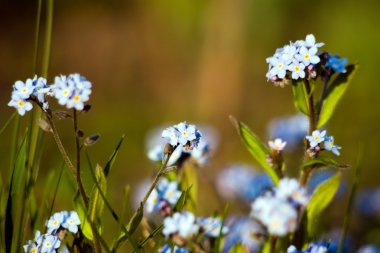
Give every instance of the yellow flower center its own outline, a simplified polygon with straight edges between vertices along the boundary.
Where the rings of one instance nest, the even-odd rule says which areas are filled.
[[[181,133],[183,137],[186,137],[188,135],[187,131],[182,131],[182,133]]]
[[[296,66],[295,69],[295,71],[298,71],[296,72],[300,71],[300,67],[298,66]]]
[[[81,98],[77,95],[75,95],[73,99],[74,99],[75,102],[78,102],[80,99]]]
[[[304,57],[305,59],[309,59],[310,57],[310,55],[309,54],[305,54]]]
[[[54,220],[53,225],[56,226],[57,226],[59,222],[56,220]]]
[[[74,224],[74,221],[71,219],[69,219],[68,222],[70,224]]]
[[[18,103],[19,108],[20,107],[24,107],[25,104],[24,101],[20,100]]]
[[[63,95],[67,96],[69,93],[69,91],[68,90],[64,90],[63,93]]]
[[[26,93],[27,91],[26,87],[25,89],[24,87],[22,90],[22,93]]]
[[[283,64],[279,63],[281,64],[278,64],[278,69],[282,69],[283,68]]]
[[[315,136],[314,139],[316,141],[320,140],[319,139],[319,136]]]
[[[37,249],[35,248],[33,248],[32,251],[32,253],[37,253]]]
[[[329,140],[328,145],[331,147],[333,147],[334,143],[330,141]]]
[[[46,242],[45,245],[46,247],[50,248],[52,246],[50,242]]]

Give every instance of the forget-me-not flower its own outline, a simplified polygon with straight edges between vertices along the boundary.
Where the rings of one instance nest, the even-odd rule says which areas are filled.
[[[346,71],[345,67],[347,63],[347,58],[341,58],[337,55],[333,56],[329,56],[326,63],[326,67],[330,67],[334,72],[341,73],[345,73]]]
[[[325,132],[325,130],[321,132],[318,130],[314,130],[311,136],[306,136],[306,138],[310,143],[310,147],[313,148],[319,145],[319,143],[321,143],[325,141],[326,130]]]
[[[76,234],[78,231],[78,227],[79,227],[81,223],[78,215],[76,211],[72,211],[68,212],[64,212],[65,218],[62,224],[61,225],[62,227],[67,229],[68,230],[72,233]]]
[[[324,148],[327,150],[332,152],[336,155],[339,156],[340,154],[339,149],[341,149],[341,147],[336,145],[335,145],[334,141],[334,137],[332,136],[327,136],[325,137]]]

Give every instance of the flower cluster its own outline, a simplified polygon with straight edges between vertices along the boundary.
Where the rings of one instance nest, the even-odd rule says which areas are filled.
[[[196,235],[203,234],[207,237],[216,238],[221,234],[225,235],[228,231],[228,228],[224,226],[222,228],[222,222],[220,218],[211,217],[203,218],[198,218],[190,212],[186,211],[182,211],[182,213],[177,212],[170,216],[165,218],[163,222],[164,227],[162,232],[167,238],[171,238],[175,242],[180,245],[186,244],[186,241]]]
[[[321,241],[323,242],[318,242],[310,243],[307,248],[306,248],[303,250],[297,250],[297,248],[293,245],[292,245],[287,249],[287,253],[333,253],[337,252],[335,245],[333,245],[327,242]]]
[[[184,147],[186,148],[184,149],[190,150],[197,147],[202,135],[198,129],[193,125],[191,125],[186,122],[182,122],[178,124],[170,127],[166,129],[162,132],[162,136],[171,146],[176,147],[180,145]]]
[[[318,130],[314,130],[316,131],[313,131],[311,136],[306,136],[306,138],[309,142],[310,144],[310,148],[317,152],[321,150],[320,144],[324,142],[324,149],[332,152],[336,155],[339,156],[340,154],[339,150],[342,147],[335,145],[333,136],[329,136],[327,135],[325,130],[321,132]]]
[[[33,79],[28,79],[24,82],[20,81],[16,81],[13,86],[13,90],[11,96],[11,100],[7,105],[11,107],[15,107],[20,115],[23,116],[26,112],[32,110],[33,106],[30,100],[34,100],[41,104],[42,108],[46,110],[49,107],[44,97],[51,91],[46,82],[46,79],[41,77],[38,79],[36,75]]]
[[[66,231],[76,234],[81,223],[78,214],[74,211],[61,211],[63,212],[58,212],[52,215],[46,224],[47,230],[47,234],[42,234],[38,231],[36,232],[35,237],[33,241],[29,240],[25,246],[24,244],[24,251],[28,253],[51,253],[55,252],[59,248],[61,244],[61,240],[64,238]],[[62,230],[64,233],[63,237],[61,234]]]
[[[163,245],[161,249],[157,252],[160,253],[188,253],[190,252],[188,248],[181,248],[177,246],[175,246],[174,245],[173,250],[172,252],[172,247],[168,245],[164,244],[166,245]]]
[[[174,181],[170,181],[166,178],[162,178],[158,183],[156,188],[152,192],[147,200],[146,205],[146,211],[150,213],[153,212],[158,211],[162,212],[166,214],[170,213],[170,209],[176,204],[182,193],[179,189],[178,182]]]
[[[53,90],[54,95],[60,105],[63,105],[70,109],[70,108],[74,108],[77,110],[83,110],[84,106],[84,102],[87,102],[91,93],[91,89],[92,85],[91,82],[87,81],[86,78],[78,74],[72,74],[68,76],[61,75],[56,77],[53,85],[54,89]]]
[[[59,104],[64,105],[68,108],[74,108],[77,110],[84,110],[84,102],[87,102],[91,93],[91,88],[92,84],[84,77],[78,74],[72,74],[68,76],[61,75],[55,78],[54,84],[48,85],[45,78],[35,76],[33,79],[28,79],[24,82],[20,81],[16,81],[13,87],[11,98],[11,100],[8,104],[8,106],[16,108],[19,114],[22,116],[33,108],[32,102],[37,103],[45,112],[49,107],[47,100],[47,96],[53,96],[57,99]]]
[[[317,43],[313,34],[307,35],[305,40],[299,40],[294,43],[290,42],[290,44],[276,50],[275,54],[271,57],[267,58],[266,61],[269,65],[269,69],[266,75],[267,79],[274,82],[278,81],[287,77],[287,74],[290,73],[288,77],[294,79],[305,78],[307,70],[313,70],[313,64],[316,64],[320,62],[320,58],[317,54],[318,48],[324,45],[323,43]]]
[[[306,189],[299,184],[296,179],[282,178],[277,188],[267,192],[262,196],[256,199],[252,204],[251,216],[256,219],[267,228],[270,235],[283,236],[291,232],[294,232],[297,228],[300,215],[302,211],[307,204],[309,200]]]
[[[206,126],[204,129],[202,126],[202,133],[205,131],[210,138],[206,138],[202,136],[199,141],[196,148],[188,149],[187,147],[179,146],[174,150],[168,162],[168,166],[176,165],[180,167],[184,161],[190,160],[198,165],[203,166],[207,163],[212,152],[216,149],[217,143],[216,144],[217,139],[216,135],[215,130],[211,128]],[[155,128],[148,133],[147,136],[146,147],[147,145],[147,155],[149,159],[155,162],[161,162],[163,158],[163,151],[167,142],[166,137],[165,139],[161,137],[161,133],[163,132],[162,128]],[[157,138],[158,134],[158,131],[160,138]]]

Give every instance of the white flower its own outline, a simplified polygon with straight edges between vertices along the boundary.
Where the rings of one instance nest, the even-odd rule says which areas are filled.
[[[270,141],[268,142],[269,146],[272,150],[278,151],[282,151],[285,147],[287,143],[281,139],[280,138],[276,138],[274,141]]]
[[[17,95],[19,94],[15,94],[13,95],[11,100],[8,104],[8,106],[13,107],[15,107],[20,115],[22,116],[26,114],[25,113],[26,111],[30,111],[33,107],[32,103],[29,102],[22,98]]]
[[[225,226],[224,225],[222,229],[222,220],[218,217],[216,218],[212,217],[209,217],[205,218],[199,218],[198,217],[197,222],[202,229],[203,229],[206,236],[217,238],[220,234],[224,235],[228,233],[228,228]]]
[[[324,46],[324,43],[316,43],[316,42],[315,38],[313,34],[310,34],[306,36],[306,40],[304,42],[304,46],[311,48],[312,47],[316,47],[316,48]]]
[[[297,226],[298,215],[297,211],[293,205],[286,201],[282,199],[270,195],[266,195],[257,199],[253,202],[252,207],[251,216],[255,218],[261,222],[268,230],[269,234],[279,236],[283,236],[287,234],[296,230]]]
[[[31,79],[27,79],[25,83],[21,81],[16,81],[14,85],[14,92],[19,95],[19,97],[24,99],[28,99],[33,92],[34,90],[33,82]]]
[[[170,145],[175,146],[178,144],[179,136],[179,134],[177,130],[173,127],[170,127],[166,129],[162,132],[162,137],[166,139]]]
[[[270,63],[273,67],[268,71],[269,77],[273,77],[276,76],[281,79],[285,77],[287,68],[287,65],[285,61],[281,59],[274,57],[273,56],[270,60]]]
[[[309,198],[307,191],[304,187],[302,187],[296,179],[286,178],[282,178],[284,179],[281,179],[275,191],[276,193],[276,197],[285,199],[290,199],[294,202],[304,207],[308,204]]]
[[[65,218],[63,224],[62,222],[62,227],[67,229],[71,232],[75,234],[78,232],[78,228],[81,223],[78,215],[77,212],[73,211],[68,212],[64,211],[61,213],[65,214]]]
[[[184,211],[182,212],[184,213],[174,213],[172,217],[166,217],[163,222],[164,227],[163,229],[163,233],[167,238],[171,235],[179,233],[178,234],[178,235],[185,239],[189,238],[199,231],[199,228],[197,224],[195,224],[195,217],[192,213]]]
[[[153,189],[153,190],[149,196],[146,202],[145,206],[145,210],[149,213],[150,213],[156,210],[158,203],[159,198],[158,193],[156,189]]]
[[[304,78],[305,77],[305,73],[304,68],[305,70],[305,65],[302,63],[297,62],[299,61],[295,61],[290,65],[289,69],[292,73],[292,79]]]
[[[313,131],[311,136],[306,136],[306,138],[310,143],[310,147],[313,148],[317,146],[318,146],[318,144],[324,141],[325,141],[326,130],[321,132],[318,130],[314,130],[316,131]]]
[[[306,66],[310,65],[311,64],[318,64],[316,63],[320,62],[320,58],[316,55],[317,51],[317,47],[312,47],[309,49],[303,46],[303,47],[300,48],[299,53],[296,57],[299,61],[303,61],[301,62]]]

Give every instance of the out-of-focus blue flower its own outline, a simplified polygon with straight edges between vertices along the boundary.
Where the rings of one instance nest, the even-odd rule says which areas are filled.
[[[322,169],[320,170],[316,170],[313,172],[311,174],[307,184],[307,191],[310,196],[311,196],[316,188],[323,182],[335,175],[336,171],[329,169]],[[337,192],[334,198],[338,198],[342,197],[345,191],[346,187],[345,181],[341,179],[341,182]]]
[[[373,217],[380,217],[380,188],[373,188],[375,189],[370,189],[362,191],[358,194],[355,205],[358,212],[362,215]]]
[[[337,55],[333,55],[335,56],[329,56],[326,63],[326,67],[330,67],[334,72],[341,73],[345,73],[346,71],[345,67],[347,63],[347,58],[341,58]]]
[[[151,193],[146,203],[146,211],[150,213],[150,212],[159,211],[165,202],[171,206],[173,206],[176,204],[182,193],[179,189],[179,185],[178,182],[174,181],[170,181],[166,178],[161,178],[157,185],[157,186]]]
[[[227,199],[237,199],[242,200],[249,204],[256,198],[262,194],[262,192],[272,187],[273,184],[269,176],[265,173],[260,173],[256,172],[254,168],[249,165],[241,164],[234,164],[229,166],[225,169],[221,171],[217,177],[216,186],[218,191],[221,196]]]
[[[360,247],[358,251],[356,252],[359,253],[380,253],[380,247],[379,247],[375,245],[365,245],[361,247]]]
[[[208,217],[204,218],[197,218],[197,223],[200,227],[204,234],[209,237],[213,237],[215,238],[219,237],[220,234],[224,235],[228,233],[228,227],[225,226],[224,225],[222,229],[222,220],[218,217]]]
[[[159,253],[172,253],[172,248],[172,247],[168,245],[164,245],[158,252]],[[174,250],[173,250],[174,252],[173,253],[189,253],[189,249],[187,248],[181,248],[177,246],[174,246]]]
[[[227,253],[235,244],[240,243],[248,247],[251,252],[258,252],[262,246],[262,242],[259,237],[264,233],[261,227],[256,221],[252,220],[247,217],[234,217],[227,219],[226,223],[229,228],[229,232],[225,238],[224,248],[222,252]]]
[[[308,119],[305,115],[301,114],[295,114],[297,115],[283,117],[275,119],[270,122],[268,126],[268,133],[271,138],[281,138],[282,140],[287,142],[287,147],[285,151],[291,151],[295,149],[299,144],[301,144],[304,138],[308,131],[309,125]]]
[[[177,213],[179,212],[174,213],[172,217],[166,217],[163,222],[163,227],[164,225],[162,232],[166,237],[169,237],[175,234],[177,234],[182,238],[186,240],[187,239],[191,237],[199,231],[199,227],[196,223],[196,218],[192,213],[185,211],[181,212],[183,213]]]

